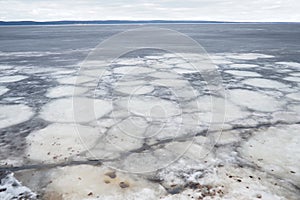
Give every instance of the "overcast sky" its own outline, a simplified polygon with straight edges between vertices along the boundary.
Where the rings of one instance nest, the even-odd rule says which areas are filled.
[[[155,0],[151,1],[137,0],[46,0],[0,0],[0,20],[5,21],[30,20],[38,21],[61,20],[112,20],[116,19],[127,20],[153,20],[157,19],[168,20],[207,20],[230,21],[255,21],[259,22],[263,21],[292,22],[300,22],[300,0]]]

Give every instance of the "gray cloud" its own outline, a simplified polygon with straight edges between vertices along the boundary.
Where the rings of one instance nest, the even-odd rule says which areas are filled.
[[[161,19],[170,20],[210,20],[233,21],[281,21],[300,22],[300,4],[299,0],[254,0],[250,1],[234,0],[187,0],[183,1],[175,0],[155,0],[151,1],[139,0],[116,0],[112,1],[92,0],[78,0],[74,1],[68,0],[0,0],[0,20],[33,20],[37,21],[60,20],[108,20],[112,19],[135,20]]]

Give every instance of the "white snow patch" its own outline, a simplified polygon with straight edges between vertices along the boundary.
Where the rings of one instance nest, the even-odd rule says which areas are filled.
[[[29,199],[33,200],[36,199],[37,195],[33,193],[30,189],[26,187],[21,185],[21,183],[17,180],[15,178],[13,173],[8,173],[6,176],[1,179],[0,180],[0,189],[5,189],[5,191],[1,191],[0,194],[0,199],[4,200],[17,199]]]

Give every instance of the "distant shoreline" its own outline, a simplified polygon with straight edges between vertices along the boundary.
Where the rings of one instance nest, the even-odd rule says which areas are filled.
[[[219,21],[200,21],[178,20],[139,20],[135,21],[127,20],[106,20],[84,21],[75,21],[72,20],[68,21],[42,21],[44,22],[38,21],[0,21],[0,26],[26,26],[31,25],[29,26],[38,25],[126,25],[131,24],[135,25],[144,24],[299,24],[300,22],[241,22]]]

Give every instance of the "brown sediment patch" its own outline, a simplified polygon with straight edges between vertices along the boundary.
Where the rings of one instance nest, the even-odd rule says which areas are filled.
[[[223,197],[224,193],[224,192],[221,186],[205,185],[203,185],[199,183],[190,182],[184,187],[187,188],[191,189],[195,191],[196,191],[196,195],[198,193],[200,199],[210,196],[211,197]]]
[[[47,200],[63,200],[63,198],[62,194],[57,193],[59,192],[51,191],[53,192],[48,192],[44,194],[42,199]]]
[[[119,185],[120,187],[124,189],[124,188],[128,188],[130,186],[129,183],[125,182],[120,182]]]
[[[108,172],[104,174],[112,179],[116,178],[117,176],[116,177],[116,172],[112,171],[114,172]]]

